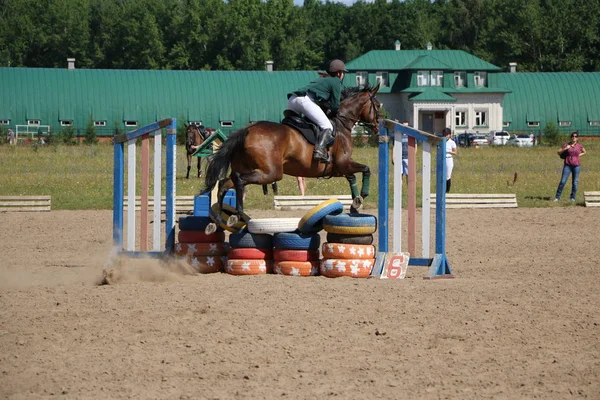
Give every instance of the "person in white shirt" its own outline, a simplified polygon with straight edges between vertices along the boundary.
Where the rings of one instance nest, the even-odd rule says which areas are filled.
[[[451,179],[453,168],[453,156],[457,154],[457,147],[455,141],[451,137],[452,132],[450,128],[444,128],[443,133],[444,137],[447,139],[446,144],[446,193],[450,193],[451,183]]]

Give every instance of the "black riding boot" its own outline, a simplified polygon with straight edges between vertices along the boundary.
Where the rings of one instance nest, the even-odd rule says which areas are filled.
[[[323,163],[329,162],[327,147],[328,143],[334,140],[333,133],[331,129],[323,129],[320,133],[314,148],[313,155],[313,159]]]

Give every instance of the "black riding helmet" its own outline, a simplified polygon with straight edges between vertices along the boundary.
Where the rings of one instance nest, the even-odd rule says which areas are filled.
[[[341,71],[345,72],[346,73],[349,71],[347,70],[344,62],[338,59],[335,59],[330,61],[327,68],[327,72],[330,73],[335,73]]]

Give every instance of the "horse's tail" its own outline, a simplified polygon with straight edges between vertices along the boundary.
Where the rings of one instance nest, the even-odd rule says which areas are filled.
[[[220,180],[226,178],[233,154],[242,152],[248,130],[247,128],[242,128],[229,136],[216,153],[209,157],[206,173],[205,182],[205,191],[211,191]]]

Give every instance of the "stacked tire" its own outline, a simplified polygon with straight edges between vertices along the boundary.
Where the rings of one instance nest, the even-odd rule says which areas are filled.
[[[282,275],[293,276],[314,276],[319,275],[320,259],[319,255],[320,237],[318,233],[285,232],[283,233],[276,233],[273,240],[274,250],[274,273]]]
[[[255,234],[245,230],[229,234],[229,242],[230,248],[225,268],[226,273],[234,275],[258,275],[270,273],[273,269],[273,253],[272,249],[273,243],[273,239],[272,235],[264,233]]]
[[[373,244],[373,234],[377,228],[377,221],[375,216],[367,214],[350,214],[343,213],[335,215],[328,215],[323,218],[323,228],[327,233],[327,242],[322,245],[323,258],[320,264],[320,274],[330,278],[347,276],[357,278],[364,278],[369,277],[375,261],[376,253]]]
[[[199,273],[213,273],[222,271],[226,262],[228,250],[228,245],[225,241],[225,235],[222,229],[217,229],[216,233],[206,234],[205,229],[211,221],[210,217],[189,216],[179,218],[179,229],[175,251],[176,256],[185,257],[188,263]]]

